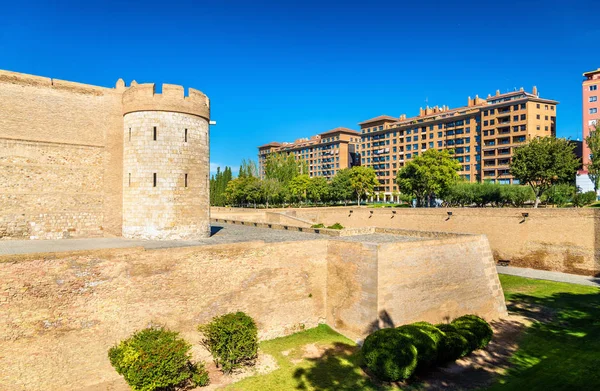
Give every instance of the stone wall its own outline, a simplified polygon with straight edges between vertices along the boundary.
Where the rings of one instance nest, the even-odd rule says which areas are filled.
[[[120,137],[122,125],[121,93],[111,89],[4,71],[0,72],[0,238],[33,239],[53,239],[67,237],[115,236],[121,233],[121,202],[122,155]]]
[[[123,144],[124,148],[123,203],[123,236],[131,238],[160,239],[195,239],[208,237],[210,233],[209,210],[209,156],[208,121],[204,118],[188,114],[159,111],[139,111],[126,114],[124,118]]]
[[[130,237],[175,239],[207,237],[209,233],[209,154],[208,123],[210,111],[210,101],[202,92],[190,88],[186,97],[182,86],[163,84],[162,94],[156,94],[154,84],[132,84],[128,89],[120,79],[113,89],[0,70],[0,216],[0,239],[57,239],[78,237],[121,236],[125,219],[125,234]],[[134,133],[132,142],[126,144],[128,153],[124,163],[123,146],[124,139],[128,140],[130,127]],[[158,126],[159,138],[152,143],[152,126]],[[157,173],[158,187],[153,188],[152,173]],[[188,142],[184,142],[184,129],[188,129]],[[129,171],[124,175],[124,164]],[[184,186],[186,173],[188,186]]]
[[[486,235],[490,243],[495,260],[509,260],[512,266],[517,266],[587,275],[600,275],[600,210],[588,208],[576,209],[462,208],[376,208],[336,207],[334,208],[317,208],[275,209],[270,212],[291,213],[298,218],[328,225],[338,222],[345,227],[355,228],[367,226],[441,232],[480,234]],[[251,219],[256,218],[256,214],[246,214],[239,209],[225,208],[212,208],[212,215],[217,218],[225,218],[230,215]],[[528,217],[523,217],[523,213],[527,213]]]
[[[0,366],[0,390],[85,390],[93,386],[105,390],[124,382],[108,362],[107,351],[112,345],[151,323],[161,324],[178,331],[194,345],[193,354],[197,359],[207,359],[207,354],[200,347],[196,326],[226,312],[241,310],[246,312],[257,320],[261,338],[272,338],[315,326],[325,319],[326,241],[283,243],[248,243],[146,251],[142,249],[110,250],[6,257],[0,264]]]
[[[503,293],[487,239],[483,236],[468,235],[461,237],[448,237],[441,239],[388,243],[350,243],[334,239],[330,240],[328,250],[327,305],[327,323],[347,336],[360,339],[377,329],[397,326],[418,321],[427,321],[433,323],[445,322],[465,314],[476,314],[489,320],[507,316]]]
[[[260,338],[265,339],[286,335],[325,322],[349,337],[361,339],[373,330],[421,320],[436,322],[468,313],[478,314],[490,320],[505,316],[506,310],[487,241],[481,236],[458,236],[397,243],[366,243],[324,236],[323,240],[272,243],[254,242],[146,251],[140,248],[87,251],[71,253],[36,254],[0,257],[0,369],[0,389],[53,390],[116,389],[125,383],[110,365],[106,354],[109,348],[135,331],[152,324],[161,324],[180,332],[193,346],[194,359],[208,359],[207,352],[202,349],[196,326],[224,313],[239,310],[249,313],[257,322]]]

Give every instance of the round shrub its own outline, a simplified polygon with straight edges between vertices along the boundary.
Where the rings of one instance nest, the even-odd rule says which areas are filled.
[[[191,356],[189,352],[191,346],[184,340],[180,338],[178,333],[161,328],[151,328],[137,332],[129,338],[121,342],[109,350],[108,355],[111,363],[118,373],[122,375],[133,390],[140,391],[151,391],[172,388],[178,386],[184,387],[190,384],[198,387],[209,384],[208,374],[203,363],[193,364],[190,361]]]
[[[461,334],[457,331],[456,327],[450,324],[439,324],[434,327],[439,329],[444,335],[438,347],[438,363],[445,363],[453,361],[459,358],[463,357],[470,353],[471,349],[468,340]]]
[[[364,363],[369,370],[381,380],[390,381],[396,381],[409,378],[415,371],[417,364],[417,349],[408,338],[399,333],[397,329],[383,329],[374,332],[366,338],[362,347],[361,352]]]
[[[233,370],[243,365],[252,365],[257,356],[258,345],[257,328],[253,319],[249,316],[242,312],[236,312],[213,318],[211,322],[207,324],[198,326],[198,330],[203,334],[202,344],[211,354],[217,367],[220,367],[224,373],[229,373]]]
[[[459,329],[463,331],[467,331],[475,335],[475,347],[473,350],[480,348],[485,348],[489,343],[493,335],[493,331],[490,325],[483,319],[475,315],[464,315],[452,321],[452,324]]]
[[[401,326],[396,329],[399,333],[409,339],[416,348],[417,352],[418,367],[421,369],[429,366],[433,364],[437,361],[438,353],[438,345],[443,338],[443,334],[441,331],[431,324],[426,322],[419,322]]]

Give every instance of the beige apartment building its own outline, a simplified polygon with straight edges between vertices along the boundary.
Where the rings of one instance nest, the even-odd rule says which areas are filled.
[[[272,142],[258,147],[259,153],[258,157],[259,165],[259,172],[262,179],[264,176],[264,169],[266,160],[269,155],[275,153],[280,153],[293,154],[297,160],[302,160],[306,162],[308,167],[308,173],[310,177],[324,177],[328,179],[332,178],[339,170],[352,167],[356,165],[360,165],[360,155],[358,150],[361,139],[361,134],[357,131],[340,127],[329,131],[306,138],[299,139],[291,143],[286,143]]]
[[[467,106],[451,109],[446,106],[421,109],[418,116],[408,118],[403,114],[399,118],[383,115],[359,123],[361,130],[361,165],[373,167],[381,185],[374,190],[388,200],[398,189],[395,180],[397,171],[412,159],[430,148],[453,150],[454,155],[461,165],[460,177],[469,182],[489,181],[502,184],[519,183],[509,174],[509,165],[515,148],[536,137],[556,136],[556,111],[557,101],[540,98],[536,86],[531,93],[521,90],[503,94],[497,91],[495,95],[482,99],[476,96],[473,100],[469,96]]]

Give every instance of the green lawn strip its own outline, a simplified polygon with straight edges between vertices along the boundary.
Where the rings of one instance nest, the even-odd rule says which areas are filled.
[[[512,366],[491,390],[586,390],[600,390],[600,376],[597,370],[600,366],[600,289],[591,287],[511,276],[501,275],[500,278],[510,310],[518,314],[534,317],[541,316],[540,320],[527,329],[519,342],[519,349],[511,359]]]
[[[392,390],[393,388],[385,388],[372,383],[363,373],[359,366],[355,343],[325,325],[321,325],[315,328],[284,337],[262,342],[260,346],[261,351],[274,357],[278,364],[279,368],[267,374],[254,376],[244,379],[225,388],[227,390],[242,390],[246,391],[259,390],[380,390]],[[321,358],[302,358],[304,353],[303,348],[310,343],[327,349]]]

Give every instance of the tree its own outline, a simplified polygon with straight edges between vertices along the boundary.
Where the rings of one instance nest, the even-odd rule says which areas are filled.
[[[306,201],[307,197],[307,192],[310,185],[310,178],[308,174],[303,174],[295,177],[289,182],[288,186],[290,194],[295,200]]]
[[[293,155],[285,153],[274,153],[267,156],[265,163],[265,179],[274,179],[278,181],[283,185],[287,185],[292,179],[298,175],[308,173],[308,168],[307,164],[303,159],[297,160]]]
[[[323,177],[315,177],[310,179],[310,182],[307,189],[307,195],[309,200],[315,203],[323,201],[327,199],[329,194],[329,187],[327,179]]]
[[[238,175],[239,178],[254,177],[258,177],[258,171],[257,166],[255,161],[251,159],[245,160],[247,159],[242,159],[241,165],[240,168]]]
[[[588,172],[588,176],[594,185],[594,189],[597,193],[600,183],[600,123],[596,123],[596,129],[589,134],[585,139],[585,141],[588,146],[590,150],[590,160],[588,164],[587,162],[586,168]]]
[[[357,204],[360,205],[360,200],[368,194],[373,192],[374,188],[379,185],[375,172],[372,167],[359,166],[355,166],[350,169],[349,179],[351,187],[357,198]]]
[[[261,189],[262,197],[265,201],[266,208],[269,209],[269,201],[278,198],[280,193],[282,189],[280,182],[274,179],[265,179],[260,181],[260,185]]]
[[[450,187],[458,181],[459,177],[457,173],[461,167],[448,150],[440,151],[433,149],[429,149],[419,156],[415,158],[398,171],[396,181],[401,192],[413,195],[417,200],[417,206],[423,206],[426,200],[436,196],[443,197]]]
[[[231,168],[226,166],[223,172],[218,166],[216,174],[211,177],[210,182],[210,204],[214,206],[225,206],[226,202],[225,195],[225,190],[228,184],[232,179],[232,173]]]
[[[568,140],[549,137],[544,137],[531,140],[528,144],[517,148],[514,153],[510,167],[510,173],[522,183],[530,185],[535,194],[535,201],[534,208],[538,207],[542,194],[555,184],[560,183],[564,183],[572,181],[575,176],[579,164],[579,160],[574,153],[574,145],[570,144]]]
[[[342,201],[346,205],[349,200],[351,200],[354,194],[354,190],[351,184],[350,177],[351,169],[346,168],[338,171],[332,179],[330,183],[330,195],[331,199],[338,201]]]

